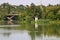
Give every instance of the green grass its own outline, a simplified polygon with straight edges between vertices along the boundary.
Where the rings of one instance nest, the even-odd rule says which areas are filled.
[[[39,19],[37,23],[40,25],[45,25],[56,24],[60,24],[60,20],[55,20],[43,19]]]

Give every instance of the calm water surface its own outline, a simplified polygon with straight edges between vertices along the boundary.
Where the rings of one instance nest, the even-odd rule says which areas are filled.
[[[60,25],[46,25],[48,26],[44,25],[46,26],[40,26],[36,29],[35,36],[35,40],[60,40]]]
[[[31,40],[32,39],[28,31],[24,30],[12,30],[0,29],[0,40]]]
[[[9,28],[11,29],[7,28],[0,28],[0,40],[60,40],[60,26],[52,26],[54,27],[50,26],[43,26],[45,27],[40,26],[36,29],[33,28],[35,27],[23,27],[16,29],[18,28]],[[33,29],[34,29],[34,30],[33,31]]]

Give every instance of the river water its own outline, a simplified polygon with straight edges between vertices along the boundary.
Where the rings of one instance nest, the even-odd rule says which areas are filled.
[[[26,30],[12,30],[0,29],[0,40],[31,40],[32,39],[29,33],[31,33]]]
[[[45,26],[44,27],[40,26],[36,29],[33,28],[35,27],[29,27],[31,28],[25,27],[20,27],[20,29],[16,28],[0,28],[0,40],[60,40],[60,30],[59,26],[53,26],[55,27],[50,26],[49,28]],[[51,29],[51,27],[52,27],[52,28]],[[33,31],[33,29],[34,29],[34,30]]]

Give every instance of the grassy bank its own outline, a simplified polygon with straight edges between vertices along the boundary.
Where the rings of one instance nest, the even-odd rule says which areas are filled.
[[[56,24],[60,24],[60,20],[56,20],[44,19],[39,19],[38,22],[39,25],[45,25]]]

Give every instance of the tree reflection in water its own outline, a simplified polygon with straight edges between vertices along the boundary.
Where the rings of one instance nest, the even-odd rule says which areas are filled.
[[[38,36],[42,34],[50,36],[54,36],[52,35],[56,36],[60,36],[60,25],[52,24],[54,25],[47,25],[41,26],[40,24],[37,30],[39,32],[36,32],[36,36],[37,34]],[[44,32],[44,33],[43,34],[43,32]]]
[[[60,37],[60,25],[57,25],[56,24],[55,25],[53,24],[53,25],[39,25],[39,27],[37,29],[35,29],[34,25],[22,25],[20,27],[17,28],[4,28],[4,29],[9,29],[7,30],[8,31],[8,30],[15,30],[16,33],[17,33],[16,30],[19,30],[19,32],[24,31],[23,33],[25,32],[25,33],[28,32],[29,36],[31,37],[31,40],[40,40],[41,39],[43,40],[43,37],[42,36],[44,35],[44,36],[50,37],[50,36],[56,36],[56,37]],[[9,37],[12,34],[9,32],[8,33],[3,33],[4,36],[6,37]],[[2,33],[0,32],[1,35]],[[44,37],[45,39],[46,37]],[[1,30],[0,30],[1,31]]]

